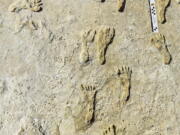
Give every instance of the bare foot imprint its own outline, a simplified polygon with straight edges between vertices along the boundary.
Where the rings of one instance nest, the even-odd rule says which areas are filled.
[[[80,63],[86,63],[89,59],[88,44],[89,43],[93,42],[96,34],[96,31],[92,29],[88,29],[88,30],[82,32],[81,38],[82,42],[80,56],[79,57]]]
[[[75,127],[77,132],[79,131],[83,131],[90,127],[93,124],[94,120],[95,107],[96,93],[97,92],[95,87],[93,86],[89,86],[81,85],[81,90],[84,96],[84,98],[83,102],[79,104],[81,106],[81,110],[76,117],[75,115],[74,117]]]
[[[92,43],[94,40],[95,38],[96,50],[96,58],[98,63],[102,65],[103,64],[105,63],[105,57],[106,51],[108,47],[109,44],[111,44],[115,35],[115,29],[111,27],[107,26],[101,26],[97,29],[99,30],[92,29],[88,29],[88,30],[82,32],[81,38],[82,42],[81,49],[79,57],[79,60],[81,64],[86,63],[88,60],[89,62],[89,50],[88,43]]]
[[[98,63],[102,65],[103,64],[105,63],[105,57],[106,51],[108,47],[108,45],[112,42],[115,35],[115,29],[107,26],[101,26],[98,31],[97,34],[96,43],[97,59]]]
[[[170,2],[170,0],[156,0],[157,9],[158,13],[157,11],[158,15],[158,19],[160,23],[164,23],[166,20],[165,15],[166,9],[168,6]]]
[[[171,56],[169,51],[166,45],[166,43],[164,35],[163,35],[159,33],[155,34],[154,33],[152,37],[151,38],[151,43],[154,47],[158,49],[158,50],[162,56],[164,58],[162,58],[164,62],[164,64],[170,64],[171,60]]]
[[[118,70],[118,74],[120,81],[121,87],[121,91],[120,102],[121,106],[125,104],[128,100],[130,96],[131,81],[131,77],[132,71],[129,67],[122,67],[122,68]]]

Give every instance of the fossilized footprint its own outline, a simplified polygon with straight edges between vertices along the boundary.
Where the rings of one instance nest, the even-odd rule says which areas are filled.
[[[84,63],[88,61],[89,59],[88,45],[87,47],[88,43],[95,41],[94,40],[94,36],[95,38],[96,31],[92,29],[88,29],[88,30],[82,32],[81,38],[82,42],[81,50],[79,58],[80,62],[80,63]]]
[[[163,58],[164,64],[170,64],[171,60],[171,56],[166,45],[166,43],[164,35],[163,35],[159,33],[155,33],[157,34],[153,34],[153,36],[151,38],[151,43],[154,47],[158,49],[158,50],[162,56]]]
[[[125,2],[127,1],[123,0],[117,0],[118,11],[122,12],[124,10]]]
[[[42,8],[42,0],[17,0],[11,4],[8,8],[9,11],[12,12],[18,12],[22,10],[23,9],[30,9],[32,11],[37,12],[41,10]]]
[[[80,113],[76,116],[74,118],[75,125],[76,131],[85,130],[89,127],[91,126],[94,121],[95,106],[96,94],[96,88],[93,86],[87,86],[81,85],[81,89],[83,93],[84,97],[84,101],[78,105],[81,105],[81,109],[82,108]]]
[[[97,60],[99,64],[104,64],[105,62],[105,58],[106,50],[109,44],[112,42],[115,35],[115,29],[107,26],[101,26],[98,31],[97,33],[96,40],[96,46]]]
[[[168,6],[170,2],[170,0],[156,0],[157,10],[158,15],[158,19],[160,23],[164,23],[166,20],[165,15],[166,9]]]
[[[132,72],[130,68],[128,67],[122,67],[122,68],[118,70],[118,75],[120,80],[121,88],[121,89],[120,104],[123,105],[128,101],[130,95],[131,81],[131,76]]]

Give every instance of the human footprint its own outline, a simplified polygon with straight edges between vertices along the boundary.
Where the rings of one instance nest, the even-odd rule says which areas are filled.
[[[83,100],[78,106],[80,105],[81,109],[81,110],[75,117],[74,115],[75,128],[77,132],[80,131],[86,130],[88,128],[93,124],[95,117],[94,118],[95,113],[95,109],[96,95],[97,92],[95,87],[90,85],[81,85],[81,90],[83,94]]]
[[[132,72],[130,68],[128,67],[122,67],[122,68],[118,70],[118,74],[120,81],[121,88],[121,92],[120,101],[121,105],[123,105],[128,101],[130,94],[131,80],[131,76]]]
[[[158,15],[158,19],[160,23],[164,23],[166,20],[165,15],[166,9],[168,6],[170,2],[170,0],[156,0],[157,8],[158,13],[157,11]]]
[[[90,43],[94,41],[94,38],[96,34],[96,31],[92,29],[88,29],[88,30],[82,32],[81,38],[82,42],[81,50],[79,58],[81,64],[82,63],[86,63],[89,59],[89,55],[88,48],[87,44],[88,46],[88,43]]]
[[[115,29],[111,27],[107,26],[101,26],[98,31],[97,33],[96,42],[96,43],[97,59],[98,63],[102,65],[103,64],[105,63],[105,56],[108,45],[112,42],[115,35]]]
[[[164,63],[165,64],[170,64],[171,60],[171,56],[167,47],[164,35],[163,35],[159,33],[155,33],[157,34],[153,34],[153,36],[151,38],[151,43],[154,47],[158,49],[158,50],[162,56]]]

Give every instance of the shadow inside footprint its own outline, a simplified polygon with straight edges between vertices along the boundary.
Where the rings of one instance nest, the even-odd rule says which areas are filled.
[[[124,0],[124,1],[121,8],[119,8],[119,12],[123,12],[125,8],[126,4],[126,0]]]

